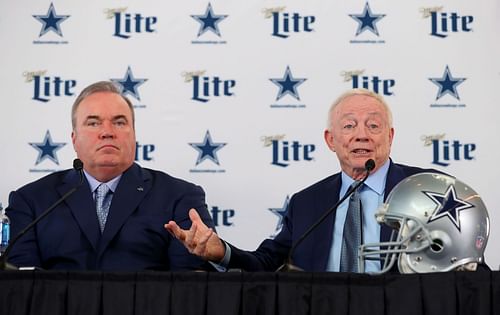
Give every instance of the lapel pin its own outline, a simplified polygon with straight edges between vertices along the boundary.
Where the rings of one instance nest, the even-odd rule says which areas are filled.
[[[138,186],[137,189],[137,191],[141,191],[141,192],[145,189],[141,186]]]

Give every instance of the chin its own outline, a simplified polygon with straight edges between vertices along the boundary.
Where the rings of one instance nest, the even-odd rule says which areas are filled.
[[[100,167],[115,167],[119,165],[118,161],[115,159],[104,159],[97,161],[96,165],[97,164]]]
[[[364,157],[357,157],[354,162],[353,165],[357,168],[364,168],[367,160],[372,159],[375,161],[376,161],[375,158],[368,156]]]

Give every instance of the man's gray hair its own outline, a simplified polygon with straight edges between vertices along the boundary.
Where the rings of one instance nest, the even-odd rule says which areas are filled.
[[[331,120],[332,113],[336,107],[338,105],[345,99],[351,96],[358,95],[362,95],[374,98],[382,104],[385,109],[387,113],[389,123],[389,127],[392,128],[393,124],[392,113],[388,105],[385,101],[382,96],[367,89],[358,88],[356,89],[352,89],[345,92],[336,99],[331,106],[328,112],[327,125],[328,130],[332,131],[332,118]]]

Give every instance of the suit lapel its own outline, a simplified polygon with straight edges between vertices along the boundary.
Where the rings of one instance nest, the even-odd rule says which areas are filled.
[[[333,232],[335,220],[336,210],[334,210],[317,229],[313,234],[313,242],[311,260],[312,270],[326,270],[330,252],[333,242]],[[341,183],[340,176],[336,176],[328,182],[318,194],[315,201],[313,202],[315,211],[314,217],[315,217],[314,223],[329,209],[338,201],[339,197]]]
[[[97,246],[100,236],[100,234],[95,207],[89,185],[85,177],[83,184],[69,197],[65,201],[78,224],[82,232],[95,250],[97,250]],[[57,187],[58,192],[62,195],[79,184],[79,175],[74,171],[70,171],[64,179],[62,184]]]
[[[142,199],[146,196],[151,187],[150,173],[143,172],[142,168],[136,164],[133,164],[127,171],[123,173],[122,177],[113,196],[105,228],[103,232],[99,246],[99,256],[101,255],[129,217],[137,208]]]

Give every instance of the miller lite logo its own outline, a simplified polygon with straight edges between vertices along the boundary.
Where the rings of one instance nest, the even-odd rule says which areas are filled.
[[[184,82],[191,84],[192,88],[192,94],[191,99],[199,102],[206,103],[215,97],[234,96],[234,89],[236,85],[236,80],[232,79],[224,79],[221,77],[216,75],[214,76],[206,76],[204,75],[206,71],[201,71],[182,72],[182,76],[184,77]]]
[[[447,12],[443,11],[443,7],[441,6],[439,7],[423,8],[419,9],[422,14],[423,18],[428,18],[430,22],[431,30],[430,35],[439,38],[444,38],[448,37],[451,33],[466,32],[472,32],[472,24],[475,18],[471,15],[461,15],[457,12]]]
[[[311,16],[302,15],[297,12],[285,12],[285,7],[277,7],[275,8],[266,8],[262,10],[263,14],[266,19],[271,19],[272,23],[272,30],[271,35],[280,38],[286,39],[291,35],[295,33],[307,32],[311,32],[314,30],[313,25],[316,19],[315,16],[309,15]]]
[[[141,144],[138,142],[136,142],[136,148],[135,161],[151,161],[154,159],[152,155],[155,150],[155,145],[153,144]]]
[[[45,103],[50,101],[54,97],[69,96],[73,96],[75,93],[75,88],[77,84],[77,81],[73,79],[65,79],[60,76],[46,76],[47,70],[41,70],[39,71],[26,71],[22,74],[25,78],[25,82],[33,84],[33,91],[32,98],[33,100]]]
[[[293,163],[304,161],[312,161],[315,159],[312,155],[316,148],[315,144],[303,144],[298,141],[292,140],[285,140],[285,135],[277,135],[273,136],[265,136],[261,137],[261,141],[263,141],[264,147],[270,147],[272,154],[272,159],[271,164],[275,166],[282,167],[284,168],[289,166],[292,162]]]
[[[145,33],[152,33],[156,32],[156,24],[159,19],[155,16],[145,16],[140,13],[126,13],[127,8],[126,8],[106,9],[105,8],[104,13],[107,19],[112,19],[114,22],[114,29],[113,36],[123,39],[129,39],[132,35],[136,34]]]
[[[226,227],[234,225],[233,221],[235,214],[235,210],[233,209],[221,209],[217,206],[212,206],[209,210],[211,214],[214,224],[217,227],[224,226]]]
[[[438,134],[440,135],[422,136],[421,139],[424,143],[424,146],[428,146],[432,147],[432,162],[430,163],[440,166],[445,167],[449,166],[452,161],[469,161],[475,159],[474,155],[476,148],[476,144],[472,143],[464,143],[459,140],[451,140],[445,139],[445,134]]]
[[[391,96],[394,94],[393,89],[396,83],[396,79],[385,79],[378,75],[374,75],[370,76],[368,75],[364,75],[365,70],[355,70],[353,71],[343,71],[340,75],[344,77],[344,82],[351,82],[352,89],[358,88],[362,88],[370,90],[377,94],[381,94],[387,96]]]

